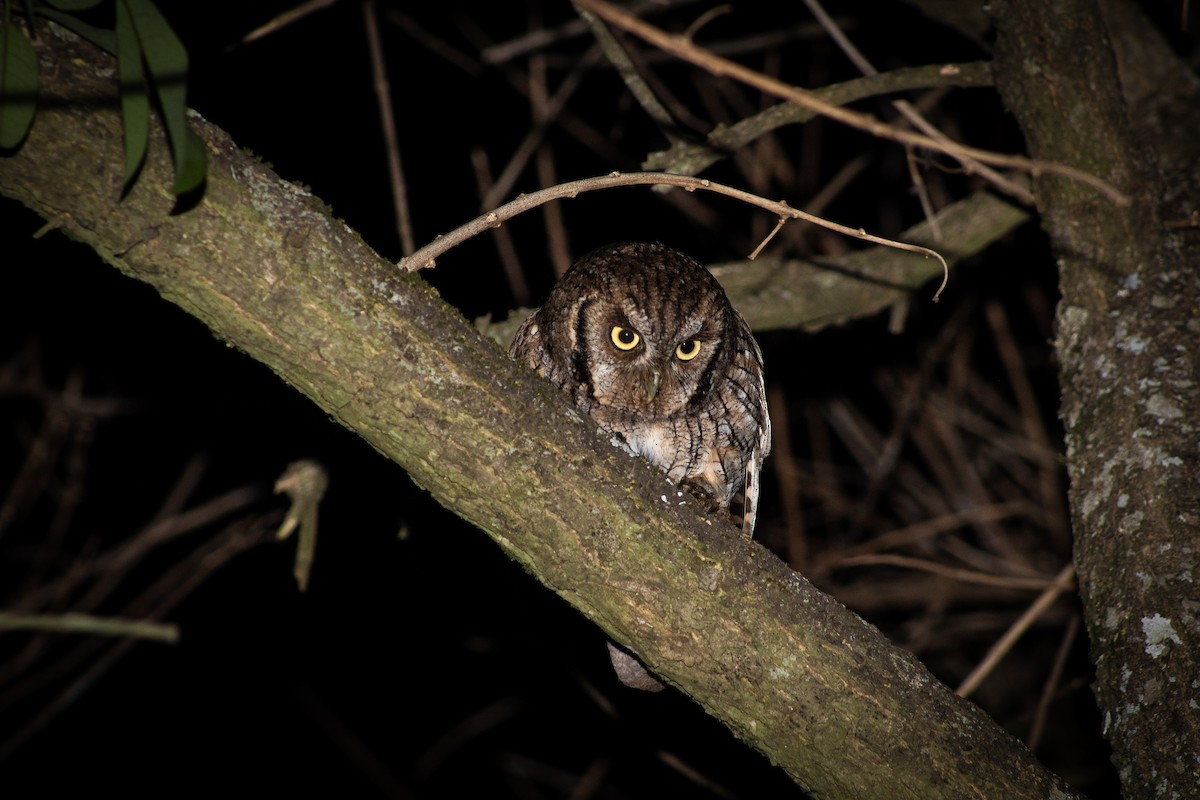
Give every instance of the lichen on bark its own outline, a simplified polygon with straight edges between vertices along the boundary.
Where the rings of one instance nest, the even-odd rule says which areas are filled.
[[[1200,685],[1200,604],[1195,599],[1194,579],[1200,530],[1200,420],[1200,352],[1196,309],[1200,299],[1200,249],[1194,232],[1167,224],[1168,198],[1185,195],[1196,178],[1195,147],[1138,112],[1147,82],[1142,71],[1169,72],[1169,50],[1128,2],[1005,0],[992,5],[998,32],[994,75],[1003,97],[1021,125],[1033,156],[1098,171],[1130,195],[1134,202],[1125,208],[1101,201],[1082,187],[1047,176],[1034,181],[1041,221],[1057,254],[1062,296],[1057,317],[1057,338],[1077,569],[1097,674],[1096,690],[1126,798],[1200,795],[1200,774],[1194,758],[1200,744],[1196,686]],[[1183,79],[1156,87],[1160,101],[1189,110],[1194,131],[1200,102],[1195,80]],[[1130,59],[1131,52],[1154,52],[1156,58]]]

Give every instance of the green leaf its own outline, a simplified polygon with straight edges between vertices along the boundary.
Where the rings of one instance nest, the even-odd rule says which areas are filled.
[[[175,182],[172,188],[172,192],[177,195],[185,194],[199,188],[205,180],[207,168],[207,157],[206,146],[203,140],[190,126],[184,126],[186,140],[183,149],[183,159],[176,158],[176,169]]]
[[[133,21],[123,3],[118,3],[116,19],[117,56],[124,137],[125,164],[123,178],[123,187],[127,190],[143,164],[148,144],[150,120],[150,107],[146,77],[143,70],[143,53]]]
[[[141,47],[142,56],[161,110],[175,165],[175,190],[180,192],[179,186],[194,188],[203,180],[203,172],[206,159],[203,143],[188,127],[186,121],[186,81],[188,62],[186,50],[165,19],[150,0],[118,0],[118,11],[125,13],[132,24]]]
[[[6,12],[0,32],[0,148],[14,149],[23,141],[32,124],[36,107],[36,98],[38,86],[38,61],[32,46],[23,33],[9,18],[6,5]]]

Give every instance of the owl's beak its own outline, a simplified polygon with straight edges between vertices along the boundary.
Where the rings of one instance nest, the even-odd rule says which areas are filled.
[[[661,383],[661,372],[657,369],[647,369],[643,376],[643,382],[646,393],[646,400],[648,404],[653,401],[659,390]]]

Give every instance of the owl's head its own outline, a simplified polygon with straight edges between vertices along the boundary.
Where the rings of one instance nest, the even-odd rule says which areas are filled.
[[[718,281],[702,266],[684,254],[658,244],[625,243],[606,246],[579,259],[560,280],[543,309],[559,309],[554,320],[544,319],[541,324],[556,329],[552,341],[570,350],[559,354],[569,360],[576,385],[586,387],[595,403],[614,412],[666,417],[705,400],[716,377],[722,375],[736,344],[738,318]]]

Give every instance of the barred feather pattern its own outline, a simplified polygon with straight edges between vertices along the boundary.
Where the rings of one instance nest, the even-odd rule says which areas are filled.
[[[765,395],[762,355],[749,327],[710,272],[689,256],[660,244],[619,242],[584,255],[563,275],[544,304],[521,325],[509,353],[568,394],[576,407],[664,472],[672,482],[706,501],[713,509],[739,522],[746,536],[754,533],[761,466],[769,451],[771,431]],[[634,657],[610,644],[619,679],[638,688],[662,688]]]

